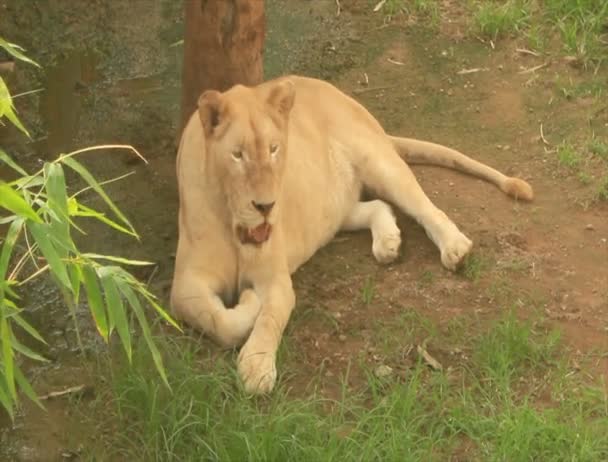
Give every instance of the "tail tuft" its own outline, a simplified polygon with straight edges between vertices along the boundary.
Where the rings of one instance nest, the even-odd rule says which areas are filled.
[[[503,192],[517,200],[532,201],[534,197],[534,193],[532,187],[525,181],[518,178],[509,177],[502,183],[501,188]]]

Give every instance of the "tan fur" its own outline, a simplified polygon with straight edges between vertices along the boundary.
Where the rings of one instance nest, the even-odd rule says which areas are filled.
[[[532,188],[522,180],[512,178],[446,147],[416,140],[388,136],[370,113],[357,102],[325,81],[292,76],[270,81],[255,87],[236,86],[224,93],[206,92],[200,97],[198,113],[192,116],[182,135],[177,162],[180,201],[178,246],[171,300],[174,314],[228,347],[243,345],[238,358],[238,370],[247,391],[257,393],[270,392],[276,381],[275,355],[295,302],[290,275],[340,230],[371,229],[372,251],[378,262],[390,262],[398,256],[401,237],[389,202],[418,221],[439,249],[442,263],[447,269],[454,270],[471,249],[472,243],[441,210],[434,206],[421,189],[404,159],[409,162],[427,163],[454,168],[490,181],[513,197],[532,200]],[[265,233],[243,232],[271,228],[270,239],[256,245],[243,243],[242,235],[266,236]],[[364,203],[360,200],[363,189],[373,194],[378,198]],[[273,207],[265,217],[260,211],[260,204]]]

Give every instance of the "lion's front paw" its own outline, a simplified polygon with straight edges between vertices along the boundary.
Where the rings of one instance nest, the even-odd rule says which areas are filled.
[[[398,228],[396,233],[386,234],[379,237],[373,241],[372,251],[377,261],[382,264],[390,263],[398,257],[401,239]]]
[[[239,353],[237,369],[244,386],[246,392],[253,394],[262,394],[271,392],[276,382],[277,373],[275,363],[275,353],[251,346],[248,341]]]
[[[454,272],[472,248],[472,241],[459,231],[455,236],[451,238],[441,250],[441,258],[443,265],[448,269]]]

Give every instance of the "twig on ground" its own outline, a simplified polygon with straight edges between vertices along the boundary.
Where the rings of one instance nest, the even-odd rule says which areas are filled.
[[[463,69],[457,72],[457,75],[465,75],[489,70],[489,68],[472,68],[470,69]]]
[[[419,345],[417,347],[417,351],[418,353],[431,368],[435,370],[442,370],[443,368],[441,364],[426,351],[426,349]]]
[[[335,0],[336,6],[337,6],[336,17],[340,16],[341,11],[341,7],[340,0]]]
[[[353,93],[358,94],[374,91],[376,91],[388,89],[396,87],[398,85],[387,85],[387,86],[367,87],[369,88],[356,89],[352,90]]]
[[[523,70],[518,72],[520,74],[526,74],[536,72],[536,71],[548,66],[550,64],[549,62],[545,62],[545,63],[526,69]]]
[[[548,142],[544,135],[543,126],[542,122],[540,125],[540,138],[545,145],[550,146],[551,146],[551,143]]]
[[[528,49],[522,48],[516,48],[516,50],[518,53],[531,55],[537,57],[541,56],[541,54],[537,52]]]
[[[62,397],[68,395],[81,393],[86,392],[93,389],[89,386],[83,384],[75,386],[69,387],[63,390],[51,392],[45,395],[39,397],[40,400],[45,400],[57,398]]]
[[[394,60],[391,58],[387,58],[387,61],[393,64],[402,66],[406,64],[405,63],[395,60]]]

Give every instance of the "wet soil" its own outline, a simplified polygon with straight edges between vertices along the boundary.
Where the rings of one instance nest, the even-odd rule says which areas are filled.
[[[288,379],[296,389],[317,374],[326,393],[334,394],[348,362],[389,365],[398,371],[407,360],[403,352],[430,334],[417,317],[431,319],[439,332],[429,347],[433,355],[448,363],[460,346],[449,333],[458,322],[476,320],[480,327],[512,307],[523,317],[540,317],[546,325],[561,328],[574,361],[590,357],[588,375],[608,377],[608,204],[594,200],[598,180],[608,169],[591,157],[584,163],[592,182],[581,182],[577,173],[559,165],[555,148],[563,139],[580,146],[593,134],[608,141],[608,117],[604,100],[585,95],[566,99],[562,88],[592,79],[607,84],[605,70],[594,77],[556,57],[537,57],[515,51],[525,45],[515,39],[502,41],[495,47],[466,36],[467,26],[461,11],[447,2],[439,29],[428,28],[423,18],[398,16],[388,23],[364,0],[343,2],[339,17],[333,0],[297,0],[288,11],[276,0],[267,2],[269,27],[265,60],[266,77],[293,72],[327,79],[362,102],[389,131],[446,144],[533,184],[537,196],[532,204],[518,204],[484,182],[449,171],[417,166],[414,170],[425,191],[475,242],[471,275],[449,273],[441,267],[438,252],[419,226],[403,215],[399,219],[404,239],[401,259],[385,268],[376,264],[371,253],[371,237],[366,233],[341,234],[294,275],[298,305],[285,340],[297,354],[298,370]],[[101,180],[133,170],[135,175],[107,187],[142,236],[141,244],[93,227],[82,243],[89,250],[157,261],[156,270],[140,274],[162,298],[168,293],[176,241],[175,133],[179,112],[180,45],[182,21],[179,1],[74,1],[0,2],[0,29],[7,38],[24,46],[44,67],[38,72],[19,64],[7,80],[14,94],[40,87],[42,92],[15,100],[35,140],[27,144],[15,132],[2,128],[3,145],[25,165],[34,165],[67,149],[106,142],[132,144],[150,161],[146,166],[123,153],[101,153],[86,160]],[[50,400],[45,414],[26,402],[14,425],[0,416],[0,460],[66,460],[96,437],[81,422],[89,402],[88,397]],[[42,283],[28,294],[30,319],[50,339],[49,364],[32,370],[35,389],[42,394],[80,384],[104,386],[93,374],[96,365],[83,363],[75,350],[73,327],[50,287]],[[87,348],[99,352],[99,343],[87,323],[86,306],[79,311]],[[363,371],[355,368],[349,379],[355,388]],[[546,61],[549,65],[535,72],[525,71]],[[547,144],[540,138],[541,123]]]

